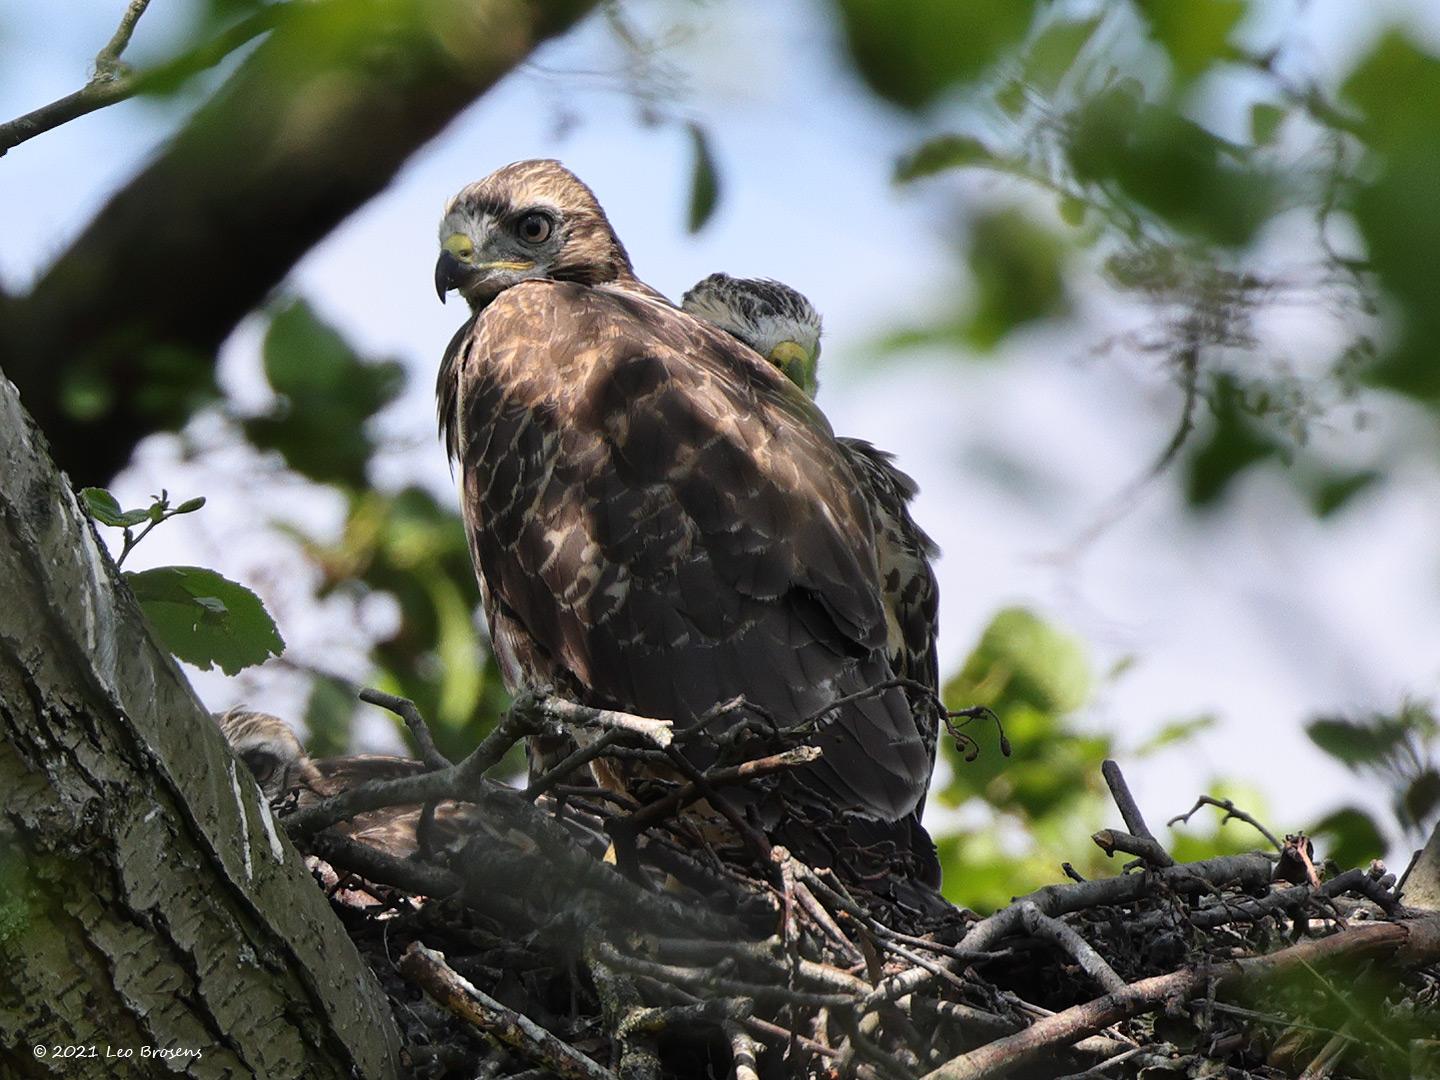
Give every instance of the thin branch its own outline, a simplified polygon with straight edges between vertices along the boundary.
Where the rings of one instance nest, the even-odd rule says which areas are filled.
[[[1104,829],[1092,835],[1092,841],[1111,857],[1117,851],[1138,856],[1153,867],[1172,867],[1176,862],[1154,837],[1142,837],[1111,829]]]
[[[150,0],[130,0],[120,23],[109,41],[96,56],[94,65],[97,76],[114,76],[120,72],[120,57],[128,46],[136,25],[148,7]]]
[[[1222,824],[1233,818],[1249,824],[1262,834],[1278,851],[1284,851],[1284,845],[1263,824],[1246,812],[1237,808],[1230,799],[1221,800],[1207,795],[1201,795],[1190,810],[1167,821],[1167,825],[1172,826],[1178,823],[1188,823],[1189,819],[1204,806],[1209,805],[1225,810],[1227,815],[1222,820]]]
[[[120,55],[128,44],[136,23],[150,0],[131,0],[124,19],[109,42],[96,56],[94,76],[82,88],[10,121],[0,125],[0,156],[22,143],[90,113],[128,99],[154,86],[169,85],[214,67],[237,49],[273,28],[285,3],[277,3],[262,7],[212,39],[173,59],[144,72],[133,72],[120,62]]]
[[[321,834],[313,838],[304,845],[312,853],[338,869],[357,874],[369,881],[399,888],[417,896],[444,897],[458,893],[463,884],[459,876],[441,868],[412,860],[397,858],[367,844],[343,837]]]
[[[453,763],[437,750],[427,724],[413,701],[386,693],[374,688],[363,688],[358,695],[360,700],[385,709],[401,717],[410,731],[421,759],[434,771],[451,767]]]
[[[444,955],[412,941],[399,964],[401,974],[419,986],[436,1002],[514,1050],[527,1059],[567,1080],[619,1080],[615,1073],[602,1067],[525,1016],[488,996],[452,969],[445,961]]]
[[[1041,913],[1035,905],[1029,902],[1018,905],[1025,928],[1033,936],[1049,942],[1069,954],[1092,979],[1109,993],[1116,993],[1125,989],[1126,983],[1102,957],[1073,929],[1056,919]]]
[[[1119,766],[1114,760],[1106,759],[1101,764],[1102,775],[1120,812],[1126,828],[1131,835],[1155,841],[1154,835],[1149,829]]]
[[[713,768],[702,773],[703,781],[692,780],[659,800],[645,805],[622,821],[626,827],[638,833],[658,822],[669,817],[706,794],[706,787],[712,788],[746,783],[752,780],[814,762],[821,756],[821,749],[811,746],[800,746],[792,749],[732,766]]]
[[[1203,968],[1187,968],[1130,984],[1122,990],[1043,1018],[1025,1030],[963,1054],[925,1076],[924,1080],[991,1080],[1085,1036],[1098,1033],[1120,1021],[1202,993],[1213,982],[1218,989],[1246,979],[1265,980],[1322,962],[1388,955],[1405,967],[1430,963],[1440,957],[1440,916],[1407,922],[1361,925],[1316,941],[1307,941],[1275,953],[1230,961]]]

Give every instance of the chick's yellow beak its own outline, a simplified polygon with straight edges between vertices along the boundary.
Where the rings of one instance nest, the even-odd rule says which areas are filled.
[[[808,394],[813,394],[815,387],[815,358],[797,342],[787,340],[779,343],[771,349],[767,359],[772,363],[788,378]]]

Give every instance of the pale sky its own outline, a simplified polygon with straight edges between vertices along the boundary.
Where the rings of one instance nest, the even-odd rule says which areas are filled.
[[[965,200],[1008,196],[1015,180],[956,178],[906,189],[890,183],[892,165],[926,129],[855,91],[816,3],[717,0],[684,6],[696,30],[659,58],[687,76],[666,110],[710,129],[725,185],[718,215],[697,238],[684,235],[690,144],[680,125],[641,126],[601,33],[593,25],[546,49],[414,158],[392,186],[308,255],[288,282],[366,351],[399,357],[413,374],[408,394],[382,420],[394,449],[374,478],[386,487],[418,479],[440,492],[453,490],[433,429],[432,373],[463,311],[436,303],[431,280],[440,207],[454,190],[512,159],[559,156],[595,189],[645,280],[674,296],[712,270],[781,278],[808,294],[826,318],[822,402],[836,430],[890,448],[922,485],[915,515],[941,544],[943,666],[953,671],[998,607],[1022,603],[1086,641],[1097,674],[1132,656],[1126,673],[1103,687],[1084,720],[1133,748],[1166,721],[1214,712],[1222,723],[1197,742],[1127,770],[1152,823],[1184,810],[1216,774],[1242,778],[1266,793],[1271,826],[1295,831],[1347,798],[1367,802],[1359,781],[1312,749],[1300,726],[1316,712],[1394,708],[1403,694],[1434,696],[1440,674],[1436,441],[1417,418],[1378,400],[1370,429],[1355,436],[1344,412],[1316,438],[1338,460],[1399,462],[1395,480],[1318,523],[1279,475],[1248,472],[1220,514],[1192,519],[1172,484],[1160,482],[1074,560],[1054,562],[1170,437],[1179,396],[1149,358],[1091,352],[1136,314],[1102,292],[1080,296],[1078,322],[1017,335],[996,362],[935,352],[877,363],[873,344],[890,329],[922,323],[967,295],[957,248]],[[363,678],[348,608],[312,613],[294,603],[297,567],[264,538],[265,517],[278,510],[321,527],[333,527],[339,508],[296,492],[278,494],[245,454],[220,454],[216,473],[179,462],[174,439],[152,439],[116,491],[133,503],[164,485],[179,496],[208,494],[206,511],[162,528],[134,556],[135,565],[204,563],[259,588],[299,658]],[[173,127],[174,109],[132,101],[54,131],[0,158],[0,276],[18,288],[64,245]],[[7,119],[76,88],[123,6],[115,3],[28,5],[0,16],[0,111]],[[1356,5],[1337,0],[1304,4],[1296,25],[1319,73],[1343,72],[1394,12],[1425,11],[1423,3]],[[210,672],[194,681],[212,708],[242,700],[292,716],[301,706],[284,672],[231,680]],[[242,405],[263,405],[255,325],[240,330],[223,351],[222,379]],[[1336,334],[1305,315],[1267,319],[1269,339],[1325,354]],[[155,5],[135,39],[137,58],[164,38],[167,5]],[[382,626],[388,615],[380,603],[364,614]]]

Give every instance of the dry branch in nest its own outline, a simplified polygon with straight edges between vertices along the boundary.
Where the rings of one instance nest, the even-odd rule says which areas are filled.
[[[385,778],[352,784],[358,771],[316,762],[318,780],[276,804],[392,1002],[417,1077],[771,1078],[1214,1077],[1440,1077],[1440,914],[1407,911],[1381,866],[1319,878],[1303,837],[1290,837],[1279,849],[1177,864],[1150,832],[1113,762],[1104,771],[1126,826],[1095,835],[1103,850],[1137,856],[1116,878],[1049,884],[984,918],[962,909],[914,903],[903,882],[846,883],[828,868],[808,865],[740,819],[741,844],[720,848],[685,808],[729,785],[756,783],[813,758],[801,730],[741,721],[716,766],[686,771],[681,749],[702,731],[537,696],[522,697],[469,758],[452,765],[437,753],[413,705],[369,692],[367,699],[394,709],[414,732],[424,760],[388,767]],[[483,776],[520,739],[558,727],[590,730],[588,744],[522,792]],[[591,785],[588,762],[607,755],[667,762],[675,771],[624,796]],[[745,710],[737,700],[716,713]]]

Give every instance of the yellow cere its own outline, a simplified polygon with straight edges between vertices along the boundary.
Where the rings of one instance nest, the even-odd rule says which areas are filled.
[[[815,358],[798,343],[793,341],[781,341],[771,350],[767,358],[774,364],[793,382],[808,393],[812,393],[814,388]]]
[[[442,244],[442,249],[458,259],[467,260],[473,256],[474,252],[473,241],[467,236],[461,233],[454,233],[447,237]]]

